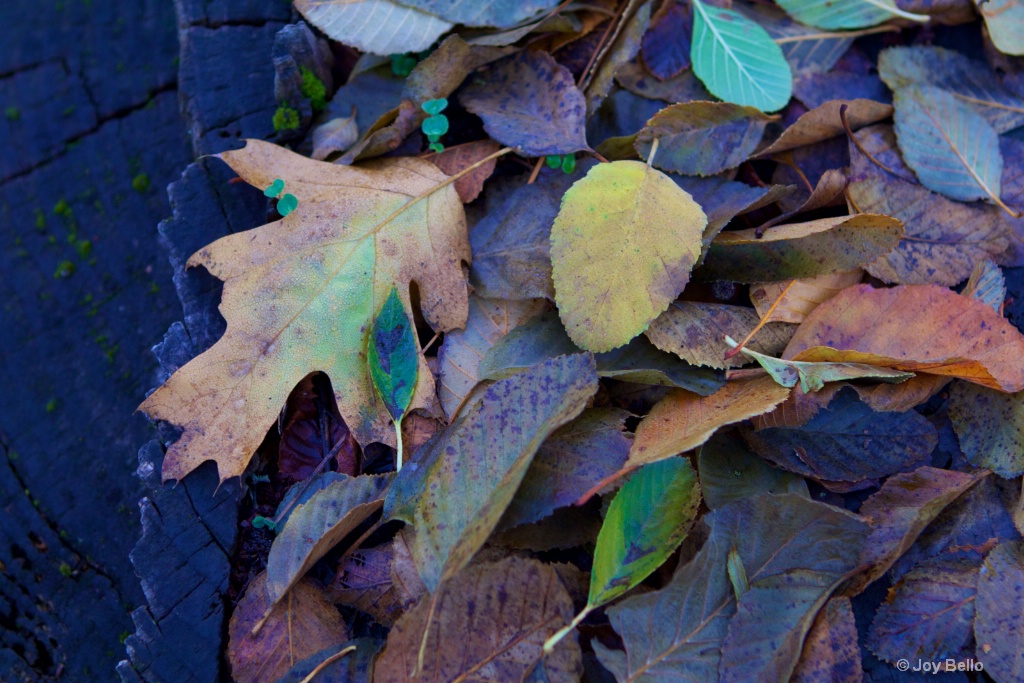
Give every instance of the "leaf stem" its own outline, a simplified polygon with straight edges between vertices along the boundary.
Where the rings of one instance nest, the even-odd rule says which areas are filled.
[[[648,156],[647,163],[648,167],[651,167],[658,149],[659,143],[659,138],[654,138],[652,142],[651,148]]]
[[[301,683],[309,683],[322,671],[331,664],[357,649],[357,645],[350,645],[337,653],[329,657],[316,666],[310,673],[299,682]]]
[[[401,426],[402,419],[400,418],[394,422],[397,442],[396,465],[396,473],[401,470],[403,462],[403,442]]]
[[[738,345],[727,335],[725,339],[733,348],[724,354],[724,360],[728,360],[741,352],[744,348],[762,327],[769,322],[771,316],[782,301],[790,289],[796,284],[797,280],[793,278],[780,294],[778,298],[774,301],[755,327]]]
[[[542,652],[546,655],[551,654],[554,648],[559,642],[582,622],[590,613],[594,608],[588,604],[569,624],[557,631],[545,641]]]
[[[888,173],[902,180],[916,183],[916,181],[905,177],[890,168],[876,158],[864,148],[858,139],[854,135],[846,117],[846,112],[848,108],[848,104],[841,104],[839,111],[839,115],[844,129],[849,139],[857,148],[857,149],[876,165]]]

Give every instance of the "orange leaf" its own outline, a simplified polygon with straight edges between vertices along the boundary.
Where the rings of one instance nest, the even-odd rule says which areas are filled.
[[[848,288],[813,311],[798,329],[783,355],[786,359],[823,362],[855,362],[958,378],[1008,392],[1024,391],[1024,336],[1003,317],[984,304],[936,285],[911,285],[877,290],[867,284]]]

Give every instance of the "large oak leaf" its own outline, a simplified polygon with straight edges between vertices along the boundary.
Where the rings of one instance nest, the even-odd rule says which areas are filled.
[[[220,239],[193,255],[188,266],[201,265],[225,282],[220,310],[228,323],[224,336],[211,348],[180,369],[140,407],[152,417],[183,427],[183,434],[170,448],[162,470],[164,479],[180,479],[207,459],[217,461],[221,481],[241,474],[296,383],[311,371],[325,371],[332,380],[341,414],[360,442],[393,441],[387,413],[370,383],[366,360],[366,339],[372,318],[395,284],[409,313],[409,282],[417,282],[423,316],[433,328],[445,331],[464,326],[467,315],[467,289],[461,262],[471,260],[463,209],[453,185],[437,188],[448,178],[429,162],[408,158],[383,160],[355,168],[314,161],[269,143],[250,140],[245,148],[219,155],[248,183],[263,189],[279,178],[285,181],[285,190],[298,198],[298,208],[277,222]],[[432,375],[422,362],[412,408],[425,407],[434,394]]]

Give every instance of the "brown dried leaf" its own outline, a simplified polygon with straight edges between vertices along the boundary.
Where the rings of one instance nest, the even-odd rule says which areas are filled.
[[[323,460],[338,444],[342,444],[336,455],[337,463],[336,471],[352,476],[358,475],[360,468],[360,448],[339,413],[334,395],[330,390],[330,382],[323,373],[313,373],[302,380],[290,395],[282,415],[281,441],[279,445],[278,468],[283,477],[299,482],[310,477]]]
[[[860,282],[865,271],[858,269],[780,282],[774,282],[752,285],[750,289],[750,298],[759,316],[769,322],[801,323],[816,307],[834,296],[841,290]],[[774,306],[774,310],[768,315],[768,310]]]
[[[674,390],[656,405],[637,427],[635,439],[625,466],[627,470],[670,457],[698,447],[710,438],[718,428],[767,412],[784,401],[790,390],[778,384],[770,377],[762,377],[749,381],[729,382],[715,394],[705,397],[683,390]]]
[[[960,378],[986,386],[1012,392],[1024,390],[1024,336],[1004,318],[983,303],[934,285],[909,285],[877,290],[866,284],[848,288],[816,309],[798,329],[785,351],[783,358],[806,361],[830,361],[864,363],[903,370]]]
[[[471,565],[461,572],[457,580],[439,589],[434,610],[431,615],[431,600],[424,598],[395,624],[375,668],[375,683],[394,683],[414,681],[491,682],[522,681],[540,660],[544,640],[574,616],[572,601],[554,569],[536,560],[510,557],[499,562]],[[574,635],[564,639],[544,661],[549,683],[577,682],[581,669],[581,654]],[[417,670],[417,658],[425,633],[425,654],[422,670]]]
[[[428,160],[449,176],[453,175],[494,153],[500,149],[500,145],[492,140],[480,140],[447,148],[439,154],[429,157]],[[494,171],[497,159],[492,159],[455,182],[455,188],[461,201],[465,204],[469,203],[478,197],[483,188],[485,183]]]
[[[230,663],[233,679],[239,683],[263,683],[276,680],[288,673],[295,663],[325,649],[337,647],[348,640],[347,629],[336,608],[326,601],[320,589],[310,582],[303,581],[294,586],[288,599],[275,606],[256,635],[251,632],[271,606],[266,590],[266,572],[252,580],[236,607],[229,624],[227,657]]]
[[[834,683],[862,683],[861,657],[856,624],[850,600],[845,597],[833,597],[819,613],[806,637],[800,659],[789,683],[820,683],[827,681]]]
[[[737,356],[725,361],[724,356],[731,348],[723,341],[726,334],[737,339],[744,339],[759,322],[757,312],[745,307],[721,304],[676,301],[652,322],[645,334],[660,350],[675,354],[692,365],[722,368],[739,366],[750,362],[744,358]],[[752,350],[776,357],[785,347],[796,328],[786,324],[769,324],[762,328],[748,345]]]
[[[781,134],[777,140],[757,154],[758,157],[765,157],[846,134],[839,113],[841,105],[847,104],[846,117],[852,131],[888,118],[893,114],[893,108],[889,105],[865,99],[833,100],[825,103],[803,114]]]

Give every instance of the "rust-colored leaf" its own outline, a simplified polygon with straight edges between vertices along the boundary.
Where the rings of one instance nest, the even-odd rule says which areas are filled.
[[[233,679],[239,683],[264,683],[277,680],[288,672],[294,664],[309,656],[328,648],[336,648],[348,640],[347,629],[338,612],[323,596],[322,591],[309,581],[302,581],[292,588],[290,597],[275,606],[257,633],[251,632],[271,606],[266,590],[266,573],[261,573],[250,583],[232,615],[228,629],[228,656]]]
[[[315,373],[303,379],[290,395],[282,416],[281,440],[279,445],[278,468],[283,476],[294,481],[304,480],[311,476],[333,449],[337,449],[335,471],[354,476],[360,472],[360,449],[340,414],[328,378],[322,373]],[[320,471],[327,471],[333,468],[325,467]]]
[[[815,310],[799,328],[784,353],[784,358],[809,361],[843,361],[885,366],[895,369],[953,377],[1009,392],[1024,390],[1024,337],[1004,318],[983,303],[941,287],[929,285],[912,285],[883,289],[860,285],[847,289]]]
[[[427,158],[435,165],[449,176],[454,175],[459,172],[495,153],[500,149],[500,145],[491,140],[480,140],[447,148],[439,154]],[[478,197],[483,188],[484,184],[493,172],[496,164],[497,159],[492,159],[456,181],[454,185],[461,201],[465,204],[469,203]]]

